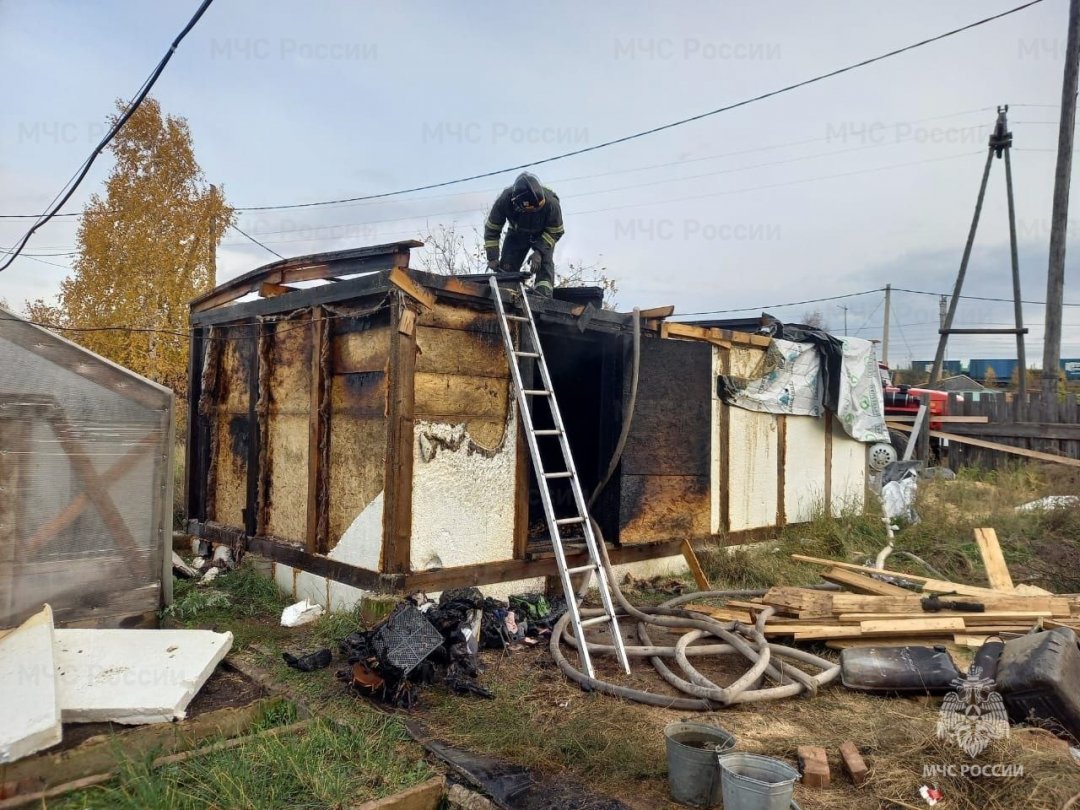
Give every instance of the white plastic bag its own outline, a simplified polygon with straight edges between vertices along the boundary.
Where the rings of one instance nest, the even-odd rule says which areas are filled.
[[[305,599],[289,606],[283,610],[281,618],[281,625],[285,627],[294,627],[309,623],[323,615],[325,609],[320,605],[309,601]]]

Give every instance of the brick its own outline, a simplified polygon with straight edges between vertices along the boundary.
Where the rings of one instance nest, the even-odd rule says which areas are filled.
[[[864,760],[855,744],[850,741],[845,741],[839,748],[843,763],[843,767],[847,772],[855,785],[860,785],[868,779],[869,771]]]
[[[831,777],[826,753],[824,748],[813,746],[798,746],[797,753],[799,769],[802,774],[802,782],[805,786],[817,788],[825,788],[830,785]]]

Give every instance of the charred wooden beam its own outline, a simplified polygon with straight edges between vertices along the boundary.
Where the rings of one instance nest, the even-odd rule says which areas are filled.
[[[271,263],[229,281],[191,301],[191,313],[198,313],[213,309],[236,300],[246,294],[260,291],[263,284],[285,285],[291,282],[321,279],[408,266],[411,248],[422,247],[422,242],[408,241],[298,257]]]
[[[191,534],[216,543],[226,544],[234,548],[241,548],[285,565],[364,590],[387,592],[402,587],[403,577],[388,576],[315,554],[311,554],[301,547],[272,536],[248,536],[243,530],[213,522],[188,521],[188,529]]]
[[[329,488],[328,484],[330,429],[330,343],[327,320],[322,307],[314,307],[312,313],[312,345],[309,420],[307,509],[306,528],[306,542],[308,553],[325,553],[328,549]]]
[[[403,585],[405,592],[417,590],[444,590],[451,588],[483,585],[551,575],[558,573],[557,563],[553,556],[528,560],[509,560],[409,573],[404,576]],[[609,549],[609,557],[615,565],[672,556],[681,554],[681,539],[657,543],[632,545]],[[588,554],[567,555],[567,564],[571,567],[588,564]]]
[[[435,308],[435,295],[410,276],[408,272],[399,268],[395,268],[388,274],[388,281],[419,304],[428,309]]]
[[[388,411],[383,528],[383,566],[386,573],[395,574],[409,572],[411,565],[412,500],[415,405],[415,376],[417,347],[415,336],[415,313],[406,306],[403,295],[399,293],[392,302],[392,321],[396,326],[391,330],[388,390]]]

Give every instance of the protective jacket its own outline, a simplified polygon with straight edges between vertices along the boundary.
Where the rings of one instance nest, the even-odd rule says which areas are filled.
[[[499,259],[500,238],[504,225],[509,223],[509,230],[530,238],[534,248],[539,248],[550,254],[556,243],[564,233],[564,229],[560,202],[558,196],[549,188],[544,187],[545,203],[538,211],[524,212],[515,210],[511,202],[512,188],[508,187],[497,198],[485,223],[484,232],[484,245],[488,261],[494,261]]]

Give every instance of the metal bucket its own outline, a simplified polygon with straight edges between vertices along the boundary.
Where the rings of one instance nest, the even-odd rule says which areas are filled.
[[[716,726],[694,723],[676,722],[667,725],[664,730],[667,755],[669,788],[672,796],[677,802],[703,808],[718,806],[721,800],[721,780],[717,755],[734,747],[735,739],[730,733]]]
[[[773,758],[741,752],[722,754],[718,757],[721,774],[722,796],[724,810],[787,810],[792,803],[795,782],[799,777],[798,771],[783,762]]]

